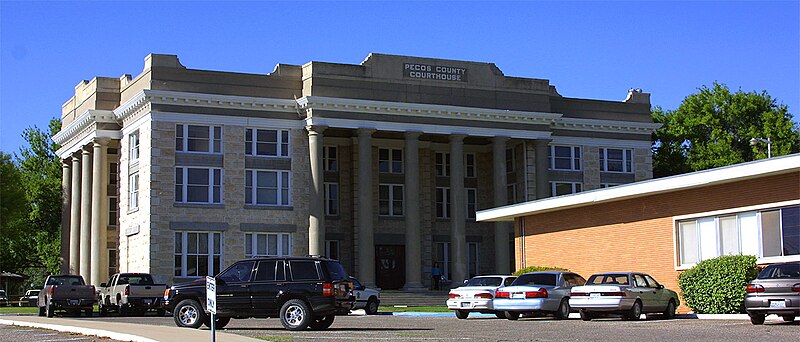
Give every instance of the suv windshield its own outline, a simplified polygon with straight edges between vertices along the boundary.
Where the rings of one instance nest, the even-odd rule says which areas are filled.
[[[555,286],[557,281],[557,274],[523,274],[512,283],[512,286],[541,285],[548,286]]]
[[[326,261],[328,262],[323,262],[330,278],[335,281],[343,280],[347,280],[348,276],[342,265],[338,262],[334,261]]]
[[[494,286],[494,287],[502,285],[502,277],[476,277],[469,280],[464,286]]]
[[[785,264],[771,265],[766,268],[759,274],[758,279],[769,279],[792,278],[800,278],[800,263],[795,263],[791,264]]]

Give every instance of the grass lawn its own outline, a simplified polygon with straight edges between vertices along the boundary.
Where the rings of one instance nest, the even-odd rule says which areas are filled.
[[[0,314],[37,314],[38,312],[38,308],[36,307],[23,307],[13,306],[9,306],[7,307],[0,307]]]
[[[420,306],[404,307],[384,306],[380,306],[378,311],[381,312],[448,312],[452,311],[445,306]]]

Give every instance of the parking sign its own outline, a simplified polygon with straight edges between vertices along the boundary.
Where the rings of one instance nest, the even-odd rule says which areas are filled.
[[[216,314],[216,282],[214,277],[206,276],[206,284],[207,292],[206,299],[207,309],[211,314]]]

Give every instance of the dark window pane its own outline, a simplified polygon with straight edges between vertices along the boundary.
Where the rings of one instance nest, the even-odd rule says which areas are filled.
[[[784,256],[800,254],[800,206],[790,207],[781,209],[782,237],[783,235],[783,252]]]
[[[233,283],[248,282],[250,279],[252,271],[255,261],[244,261],[236,264],[232,267],[225,271],[219,278],[228,283]]]
[[[285,273],[285,268],[284,261],[281,260],[276,262],[276,275],[275,279],[278,281],[286,280]]]
[[[275,271],[276,261],[271,260],[269,261],[264,261],[260,262],[257,271],[256,277],[256,281],[275,281]]]
[[[293,280],[315,280],[319,279],[319,276],[317,270],[315,261],[290,261],[290,267]]]

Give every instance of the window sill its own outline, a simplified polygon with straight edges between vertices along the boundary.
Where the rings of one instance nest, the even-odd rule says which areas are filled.
[[[125,213],[127,214],[131,214],[135,213],[139,211],[139,207],[134,208],[130,209]]]
[[[389,216],[379,215],[379,219],[394,221],[404,221],[406,217],[402,216]]]
[[[293,210],[293,206],[288,206],[266,205],[259,205],[248,204],[244,205],[245,210],[246,209],[267,210],[280,210],[289,211]]]
[[[601,173],[616,174],[635,174],[635,172],[633,171],[628,172],[616,171],[606,171],[600,170]]]
[[[205,208],[220,209],[224,209],[225,205],[224,204],[216,203],[173,203],[173,207],[194,208]]]
[[[221,152],[214,152],[196,151],[192,151],[176,150],[176,153],[186,154],[205,155],[222,155],[225,153]]]
[[[584,170],[579,169],[559,169],[549,168],[548,171],[556,171],[573,172],[580,172]],[[603,172],[605,172],[604,170]]]
[[[291,159],[291,156],[280,156],[264,155],[246,154],[247,157],[263,158],[274,159]]]

